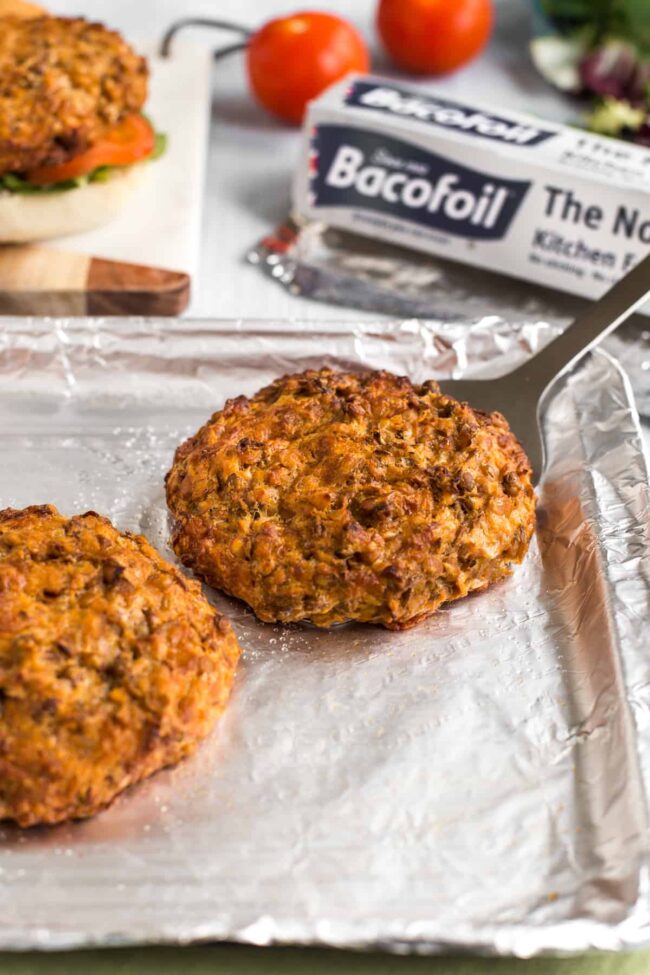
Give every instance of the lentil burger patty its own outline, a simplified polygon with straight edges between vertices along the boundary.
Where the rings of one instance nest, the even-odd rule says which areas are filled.
[[[213,609],[201,593],[200,586],[163,560],[143,537],[117,531],[108,520],[92,512],[66,520],[50,505],[0,511],[0,819],[9,818],[24,826],[89,816],[111,801],[124,788],[188,754],[209,731],[227,702],[240,649],[228,622]]]
[[[0,21],[0,176],[10,173],[26,173],[40,166],[61,163],[89,147],[126,116],[140,110],[146,101],[148,72],[146,63],[117,33],[83,19],[44,16],[31,19],[8,17]]]
[[[441,605],[503,578],[525,555],[535,525],[535,501],[529,463],[502,415],[481,413],[442,394],[434,381],[419,386],[386,372],[347,374],[324,369],[281,378],[251,398],[232,399],[178,450],[166,481],[168,505],[174,519],[173,546],[180,559],[207,582],[247,602],[264,621],[309,621],[320,627],[351,620],[378,623],[390,629],[408,628],[430,615]]]

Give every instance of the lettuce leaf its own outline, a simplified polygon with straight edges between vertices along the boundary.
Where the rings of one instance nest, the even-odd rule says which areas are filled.
[[[37,186],[30,183],[23,178],[15,174],[9,173],[0,178],[0,189],[16,193],[40,195],[47,193],[60,192],[76,188],[89,182],[92,174],[79,178],[45,186]]]

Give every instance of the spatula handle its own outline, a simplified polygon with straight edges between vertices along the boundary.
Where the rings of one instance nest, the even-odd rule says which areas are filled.
[[[537,389],[541,396],[553,381],[572,367],[578,359],[621,324],[650,297],[650,253],[620,280],[601,298],[589,307],[559,336],[553,340],[539,353],[517,370],[518,378]]]

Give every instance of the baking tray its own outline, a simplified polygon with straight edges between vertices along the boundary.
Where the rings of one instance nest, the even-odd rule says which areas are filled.
[[[650,782],[649,488],[638,423],[627,379],[609,355],[595,352],[556,392],[546,429],[550,463],[540,497],[539,532],[525,563],[509,580],[484,594],[460,601],[409,632],[393,633],[365,625],[324,630],[259,624],[243,605],[209,591],[210,598],[231,618],[245,650],[231,705],[216,731],[191,759],[122,795],[109,810],[86,822],[27,831],[0,827],[0,947],[18,949],[226,939],[257,944],[296,943],[425,952],[453,949],[523,956],[650,944],[647,799]],[[437,375],[504,372],[553,334],[542,322],[518,327],[491,318],[468,326],[410,320],[363,324],[64,320],[3,320],[0,329],[0,503],[7,505],[53,502],[67,515],[91,508],[108,514],[120,528],[141,531],[170,558],[162,479],[177,444],[231,395],[250,392],[284,372],[318,366],[391,368],[418,381]]]

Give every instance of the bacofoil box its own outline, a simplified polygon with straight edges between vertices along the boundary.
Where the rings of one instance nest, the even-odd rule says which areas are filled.
[[[430,91],[380,78],[353,76],[331,88],[311,105],[305,122],[303,156],[294,187],[294,208],[298,214],[338,227],[589,297],[597,297],[650,250],[650,150],[496,108],[438,97]]]

